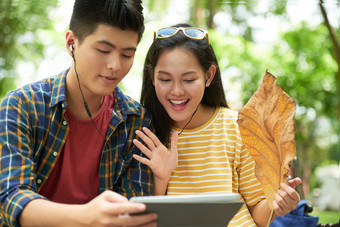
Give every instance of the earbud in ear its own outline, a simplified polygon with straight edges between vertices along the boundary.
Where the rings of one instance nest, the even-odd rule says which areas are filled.
[[[74,45],[72,44],[70,44],[70,49],[72,57],[74,60],[75,62],[74,51]]]
[[[209,81],[209,79],[207,79],[205,85],[206,87]]]

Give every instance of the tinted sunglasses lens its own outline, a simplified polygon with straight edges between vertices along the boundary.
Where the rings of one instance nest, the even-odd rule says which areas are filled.
[[[157,37],[160,38],[170,37],[171,36],[176,33],[177,29],[173,28],[163,28],[165,29],[160,29],[157,33]]]
[[[199,39],[203,39],[205,35],[204,31],[202,31],[198,29],[185,29],[185,31],[186,35],[190,36],[190,37]]]

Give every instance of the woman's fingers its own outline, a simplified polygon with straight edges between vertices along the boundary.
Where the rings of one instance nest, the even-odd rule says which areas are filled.
[[[145,127],[143,127],[143,129],[144,133],[148,136],[156,147],[159,146],[163,145],[159,140],[157,136],[147,128]]]
[[[296,190],[288,185],[283,183],[281,183],[280,186],[281,186],[281,190],[278,190],[282,192],[281,195],[284,198],[295,205],[294,203],[296,203],[296,206],[299,201],[300,201],[300,197]]]
[[[148,147],[151,151],[155,149],[156,146],[155,146],[154,142],[150,139],[148,135],[145,134],[141,131],[140,130],[136,130],[136,135],[143,140]]]
[[[150,167],[151,169],[151,161],[149,159],[141,157],[141,156],[134,154],[133,153],[133,158],[134,158],[138,161]]]
[[[300,185],[302,181],[301,180],[299,177],[297,177],[293,179],[288,182],[289,186],[293,188],[294,189],[299,185]]]
[[[280,216],[281,216],[285,215],[291,211],[296,208],[297,205],[300,200],[300,197],[296,190],[288,185],[283,183],[280,184],[281,187],[274,195],[275,200],[273,202],[273,207],[276,213]],[[293,186],[296,186],[296,183],[293,183]]]
[[[136,139],[134,139],[133,142],[148,158],[151,158],[152,154],[152,152],[145,146],[139,141]]]

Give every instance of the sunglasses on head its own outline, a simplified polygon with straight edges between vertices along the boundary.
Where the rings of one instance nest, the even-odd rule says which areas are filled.
[[[200,40],[204,39],[206,36],[208,43],[209,44],[210,44],[209,41],[208,32],[205,30],[199,28],[191,27],[167,27],[166,28],[162,28],[154,32],[154,40],[157,39],[162,39],[171,37],[178,33],[178,31],[182,31],[184,35],[188,37],[188,38]]]

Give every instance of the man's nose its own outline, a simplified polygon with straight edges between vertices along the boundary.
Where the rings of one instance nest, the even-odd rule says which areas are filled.
[[[110,70],[114,72],[120,71],[121,69],[121,62],[120,55],[117,53],[113,53],[108,60],[107,67]]]

